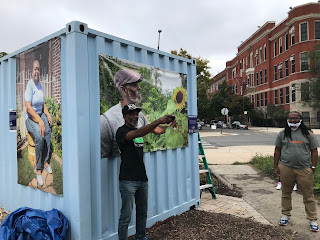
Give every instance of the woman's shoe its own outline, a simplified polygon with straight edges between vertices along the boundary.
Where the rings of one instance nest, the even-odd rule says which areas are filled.
[[[47,168],[44,164],[44,167],[50,175],[51,173],[52,175],[52,169],[50,165],[48,164]]]

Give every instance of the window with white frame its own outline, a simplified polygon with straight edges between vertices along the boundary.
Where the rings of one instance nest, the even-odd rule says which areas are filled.
[[[256,94],[256,103],[257,105],[255,106],[259,107],[260,106],[259,95],[260,94]]]
[[[320,21],[315,21],[315,39],[320,39]]]
[[[243,65],[243,69],[246,70],[246,69],[245,66],[246,68],[245,63],[245,58],[242,59]]]
[[[285,77],[288,77],[289,75],[288,61],[289,60],[285,60]]]
[[[262,61],[262,47],[260,47],[259,52],[259,63],[263,62]]]
[[[283,88],[280,88],[280,93],[279,91],[280,99],[280,104],[283,104]]]
[[[285,103],[290,103],[289,94],[289,86],[287,87],[285,87]]]
[[[263,83],[262,70],[260,72],[260,83],[262,86]]]
[[[282,46],[282,37],[280,37],[279,40],[279,54],[281,54],[283,49]]]
[[[283,67],[281,62],[278,66],[279,72],[279,79],[282,79],[283,77]]]
[[[264,72],[264,83],[267,83],[267,69],[265,67]]]
[[[266,61],[267,57],[267,51],[266,44],[264,44],[264,61]]]
[[[285,36],[285,51],[287,51],[289,47],[289,36],[287,33]]]
[[[247,56],[245,57],[246,69],[248,69],[248,61]]]
[[[255,65],[258,65],[258,49],[256,49],[255,56]]]
[[[291,46],[294,45],[295,41],[294,42],[295,38],[294,40],[295,32],[295,31],[294,27],[290,27],[292,28],[289,30],[289,33],[291,37],[290,38],[291,42]]]
[[[292,84],[291,87],[291,101],[294,102],[296,101],[296,93],[295,84]]]
[[[278,90],[274,90],[274,104],[277,105],[278,103]]]
[[[237,84],[234,84],[233,87],[233,92],[236,93],[237,93]]]
[[[264,105],[267,106],[267,92],[264,93],[265,97],[265,101]]]
[[[253,73],[250,75],[251,79],[251,86],[254,87],[254,74]]]
[[[277,65],[275,65],[274,68],[274,80],[277,80]]]
[[[250,68],[254,67],[253,66],[253,52],[251,52],[250,55]]]
[[[251,103],[255,104],[254,103],[254,95],[251,95]]]
[[[263,97],[263,93],[260,93],[260,105],[263,106],[264,98]]]
[[[300,42],[305,41],[309,40],[308,39],[308,22],[302,22],[304,23],[300,23]]]
[[[301,52],[300,55],[300,71],[305,71],[309,70],[309,65],[308,52]]]
[[[274,41],[274,58],[277,54],[277,41]]]
[[[236,76],[236,68],[235,66],[232,70],[232,78],[235,78]]]
[[[247,77],[247,87],[251,86],[250,85],[250,79],[248,75]]]
[[[256,86],[260,85],[259,84],[259,74],[260,73],[256,72]]]
[[[304,101],[308,101],[310,99],[309,88],[309,82],[303,82],[305,83],[301,83],[301,100]]]
[[[291,73],[295,73],[295,55],[291,55],[293,56],[290,56],[291,66]]]

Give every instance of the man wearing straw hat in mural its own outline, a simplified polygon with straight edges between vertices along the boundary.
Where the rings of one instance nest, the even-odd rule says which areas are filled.
[[[38,60],[35,60],[33,64],[32,74],[32,78],[28,82],[25,93],[26,120],[26,126],[29,133],[33,136],[35,144],[36,162],[36,171],[37,181],[40,186],[44,185],[43,184],[42,173],[42,159],[44,159],[44,167],[50,175],[52,173],[52,169],[48,163],[49,158],[50,148],[51,129],[49,125],[52,125],[52,119],[48,110],[44,102],[44,95],[40,81],[40,64]]]
[[[127,69],[122,69],[117,71],[114,77],[114,83],[117,90],[121,98],[121,102],[111,108],[100,116],[100,123],[101,145],[101,158],[109,157],[113,158],[119,156],[119,152],[115,136],[118,128],[124,124],[124,120],[122,114],[122,107],[128,104],[133,103],[140,103],[142,99],[140,92],[140,88],[138,83],[142,81],[142,76]],[[137,127],[137,129],[150,123],[149,122],[142,112],[139,112],[139,117]],[[156,134],[160,134],[165,133],[166,127],[162,127],[158,126],[152,132]]]
[[[175,124],[174,115],[166,115],[141,128],[137,129],[139,119],[139,115],[142,109],[132,104],[128,104],[123,107],[122,112],[125,123],[116,131],[116,140],[119,147],[121,157],[121,161],[119,179],[119,186],[122,202],[122,206],[119,221],[118,232],[119,240],[124,240],[128,238],[128,227],[131,219],[133,204],[135,200],[136,208],[136,240],[145,240],[146,232],[146,228],[148,196],[148,180],[143,159],[143,147],[144,143],[142,137],[155,130],[161,124]]]

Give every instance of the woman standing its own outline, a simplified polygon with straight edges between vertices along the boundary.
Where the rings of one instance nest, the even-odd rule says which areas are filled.
[[[26,120],[26,126],[29,133],[33,136],[35,145],[36,161],[36,171],[37,181],[40,186],[44,185],[43,184],[42,173],[42,159],[44,159],[44,167],[50,175],[52,173],[52,169],[48,163],[50,150],[50,146],[51,130],[52,120],[47,108],[44,102],[44,96],[42,88],[40,81],[40,65],[38,60],[35,60],[33,64],[32,75],[32,79],[29,80],[25,93]]]

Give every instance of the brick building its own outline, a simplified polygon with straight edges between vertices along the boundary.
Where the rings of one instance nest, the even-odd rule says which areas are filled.
[[[314,46],[320,43],[320,3],[309,3],[295,7],[288,12],[288,17],[277,25],[273,22],[267,22],[262,26],[238,47],[238,52],[235,58],[226,63],[226,68],[214,77],[216,81],[210,87],[209,92],[214,93],[218,88],[218,84],[225,80],[231,86],[236,94],[243,95],[249,97],[254,106],[266,113],[266,106],[270,103],[283,106],[285,110],[298,111],[302,113],[304,121],[311,126],[320,126],[320,112],[312,109],[300,100],[309,97],[308,91],[309,89],[308,80],[311,76],[308,70],[310,62],[304,56],[309,52],[314,50]]]

